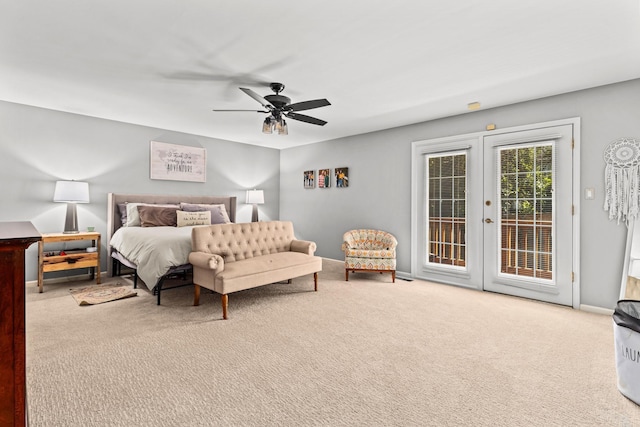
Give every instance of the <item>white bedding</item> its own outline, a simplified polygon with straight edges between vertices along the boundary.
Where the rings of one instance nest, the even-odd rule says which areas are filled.
[[[160,278],[168,272],[170,268],[188,263],[188,256],[192,249],[191,236],[192,226],[184,227],[121,227],[113,235],[109,244],[122,255],[137,266],[138,277],[143,280],[149,289],[153,289]]]

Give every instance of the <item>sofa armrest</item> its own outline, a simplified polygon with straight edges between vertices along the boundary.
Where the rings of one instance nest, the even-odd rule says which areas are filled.
[[[316,243],[311,241],[297,240],[292,240],[291,245],[291,251],[304,253],[310,255],[314,255],[316,248]]]
[[[199,267],[205,269],[212,270],[216,274],[224,270],[224,259],[220,255],[201,252],[191,252],[188,257],[189,262],[195,267]]]

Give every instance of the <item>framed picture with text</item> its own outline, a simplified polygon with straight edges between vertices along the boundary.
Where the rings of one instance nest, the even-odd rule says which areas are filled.
[[[150,141],[150,178],[160,180],[189,181],[206,183],[206,149],[199,147],[177,145],[154,141]]]

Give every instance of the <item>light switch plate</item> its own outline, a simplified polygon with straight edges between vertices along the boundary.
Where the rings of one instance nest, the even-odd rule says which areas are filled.
[[[593,188],[585,188],[584,192],[584,196],[586,200],[591,200],[595,199],[595,189]]]

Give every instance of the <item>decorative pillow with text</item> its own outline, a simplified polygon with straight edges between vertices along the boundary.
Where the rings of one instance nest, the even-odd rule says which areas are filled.
[[[219,224],[230,223],[230,220],[224,204],[200,204],[184,203],[183,201],[180,205],[180,209],[184,211],[192,212],[209,211],[211,212],[211,224]]]
[[[177,226],[180,227],[186,226],[205,225],[211,225],[211,212],[207,211],[189,212],[178,210],[177,213]]]

